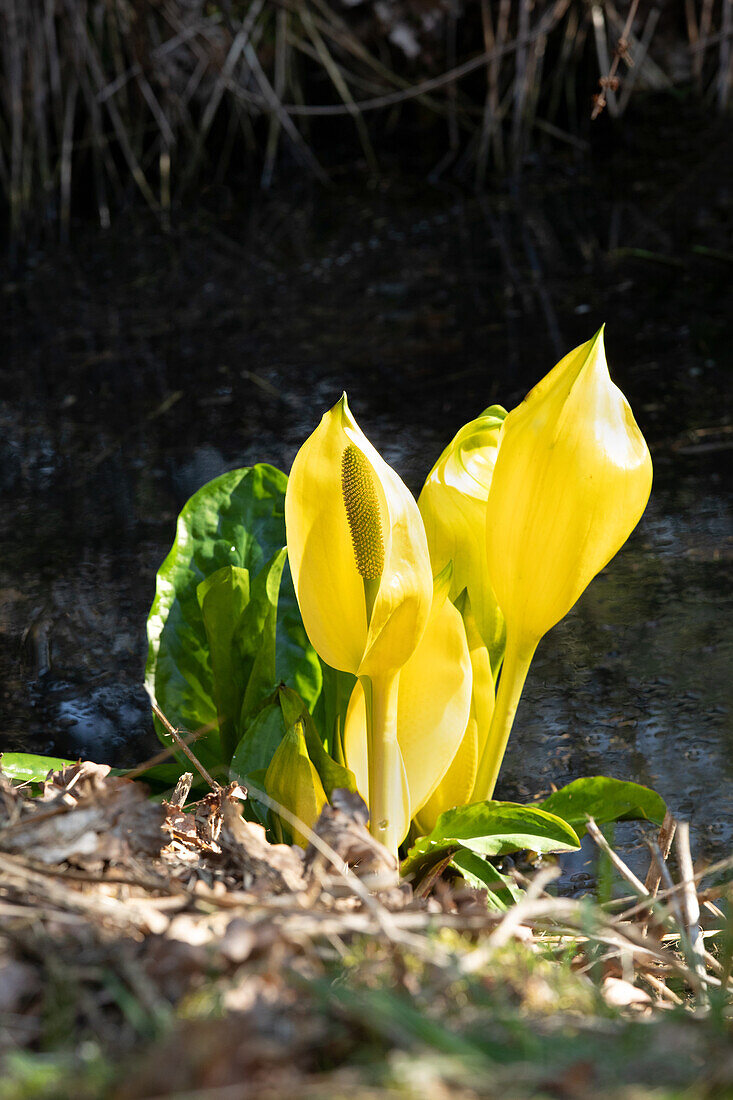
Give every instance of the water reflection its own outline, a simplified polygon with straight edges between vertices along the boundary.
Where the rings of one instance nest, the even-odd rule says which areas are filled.
[[[86,236],[70,254],[40,253],[22,279],[3,288],[12,343],[0,398],[0,637],[2,746],[135,763],[154,746],[141,684],[145,652],[144,624],[154,590],[154,574],[173,538],[176,512],[195,488],[223,470],[265,459],[287,470],[297,447],[346,385],[361,426],[415,491],[457,426],[496,400],[511,406],[555,362],[558,340],[568,350],[609,317],[609,361],[653,444],[657,478],[649,510],[627,547],[585,594],[572,614],[543,640],[532,668],[500,782],[502,795],[526,799],[580,775],[604,773],[653,785],[693,827],[698,853],[727,852],[733,835],[731,798],[731,516],[720,473],[725,452],[685,453],[671,445],[679,434],[722,418],[717,399],[726,365],[717,352],[718,275],[699,269],[692,285],[647,283],[631,261],[610,271],[602,241],[610,206],[596,185],[566,176],[554,190],[513,205],[505,195],[484,203],[431,193],[322,196],[317,205],[301,200],[230,226],[201,224],[167,238],[142,220],[105,238]],[[691,308],[707,333],[702,351],[679,321]],[[633,848],[637,826],[623,826]]]

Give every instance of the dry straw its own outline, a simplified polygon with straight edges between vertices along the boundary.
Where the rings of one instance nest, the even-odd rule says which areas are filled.
[[[408,3],[352,5],[338,0],[161,0],[0,0],[0,187],[14,237],[31,221],[57,222],[66,236],[76,196],[91,196],[101,225],[108,226],[113,210],[135,190],[165,218],[172,202],[191,193],[197,180],[224,181],[233,161],[258,174],[264,187],[271,183],[280,151],[286,146],[303,169],[324,181],[328,177],[316,150],[325,147],[323,119],[343,117],[353,123],[353,135],[370,172],[378,171],[379,139],[407,110],[446,126],[449,150],[437,170],[454,163],[481,186],[488,173],[515,165],[541,137],[582,146],[595,92],[597,107],[619,117],[626,110],[632,90],[669,88],[673,56],[679,68],[680,46],[687,50],[689,77],[701,96],[721,110],[730,105],[733,80],[733,4],[702,0],[676,0],[679,27],[686,27],[688,41],[669,43],[670,5],[665,9],[667,33],[658,35],[662,3],[630,4],[609,0],[466,0],[457,6],[436,1],[430,20],[419,20]],[[597,87],[589,85],[588,57],[598,70]]]

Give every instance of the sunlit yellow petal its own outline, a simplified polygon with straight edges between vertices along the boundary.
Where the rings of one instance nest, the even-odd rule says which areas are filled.
[[[499,435],[506,412],[499,406],[492,406],[474,420],[463,426],[443,452],[428,476],[418,501],[425,526],[434,574],[442,570],[448,561],[454,562],[450,598],[454,601],[463,590],[467,589],[480,631],[491,654],[494,668],[498,669],[503,651],[504,623],[493,592],[486,564],[485,536],[487,517],[487,500],[497,452]]]
[[[342,457],[350,441],[343,428],[343,401],[323,416],[319,426],[298,451],[289,477],[285,502],[285,513],[290,567],[305,629],[312,644],[323,660],[341,671],[357,673],[367,642],[367,623],[363,581],[357,570],[342,490]]]
[[[645,507],[651,487],[652,469],[649,451],[623,393],[610,381],[601,332],[565,357],[505,419],[488,500],[487,546],[489,574],[510,629],[535,642],[568,612],[593,577],[607,564],[633,530]]]
[[[468,599],[464,597],[459,601],[468,644],[473,678],[470,713],[465,732],[457,751],[446,773],[429,799],[415,816],[419,830],[425,834],[433,828],[439,815],[446,810],[472,801],[479,757],[489,731],[494,704],[494,685],[488,651],[478,631]]]
[[[343,671],[369,675],[401,667],[414,650],[425,628],[433,589],[426,535],[416,502],[397,474],[387,465],[356,424],[344,395],[298,452],[290,474],[285,505],[289,557],[295,587],[306,631],[316,651],[329,664]],[[378,590],[368,624],[364,591],[364,558],[375,538],[380,542],[381,555],[374,580]],[[372,498],[364,509],[364,492]]]
[[[428,624],[416,651],[400,672],[397,712],[397,739],[407,775],[411,815],[425,802],[440,781],[455,755],[464,733],[470,709],[472,676],[469,652],[461,616],[447,598],[450,574],[447,569],[442,579],[438,579]],[[348,764],[356,776],[360,790],[366,770],[366,711],[362,687],[358,683],[352,695],[345,724],[345,750]]]

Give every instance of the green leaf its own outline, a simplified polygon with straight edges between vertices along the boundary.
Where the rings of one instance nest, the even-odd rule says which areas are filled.
[[[536,807],[561,817],[572,825],[579,837],[585,833],[586,816],[592,816],[598,825],[619,820],[648,820],[659,825],[663,822],[666,810],[665,802],[655,791],[641,785],[608,777],[597,776],[577,779],[549,796]]]
[[[11,779],[23,782],[43,782],[50,771],[57,771],[78,762],[66,759],[26,753],[3,752],[0,756],[0,769],[4,775]]]
[[[275,689],[275,637],[278,594],[286,552],[283,547],[260,571],[250,584],[249,570],[233,566],[224,566],[198,585],[197,594],[209,646],[214,695],[217,708],[222,749],[225,759],[230,758],[250,717],[259,709],[265,699]]]
[[[484,855],[501,855],[524,849],[540,852],[570,851],[579,848],[579,841],[572,827],[563,819],[541,809],[514,803],[490,800],[448,810],[440,815],[431,833],[418,841],[408,853],[401,869],[403,874],[423,873],[431,865],[450,853],[465,849]]]
[[[312,712],[321,694],[323,675],[321,661],[307,638],[295,595],[289,564],[286,560],[279,600],[276,639],[276,663],[277,679],[294,688]]]
[[[145,681],[147,689],[173,724],[193,731],[208,726],[213,727],[196,742],[196,754],[204,765],[215,772],[225,760],[219,735],[212,666],[204,620],[197,596],[198,586],[227,565],[248,571],[252,589],[259,572],[285,545],[284,500],[287,477],[272,466],[262,464],[225,473],[200,489],[185,505],[178,519],[175,542],[157,574],[156,593],[148,620],[149,645]],[[277,639],[276,678],[296,686],[308,705],[313,706],[321,690],[320,662],[305,638],[289,572],[284,576],[277,606]],[[161,740],[168,741],[156,723]]]
[[[321,694],[313,714],[319,729],[323,731],[325,745],[332,757],[340,763],[345,765],[345,758],[343,748],[343,732],[346,713],[356,680],[356,676],[333,668],[322,661],[323,686]]]
[[[230,779],[247,785],[248,778],[252,781],[253,773],[260,771],[264,774],[270,763],[285,734],[285,728],[282,711],[279,702],[272,702],[261,709],[249,726],[236,747],[229,770]]]
[[[512,879],[498,871],[487,859],[468,849],[460,849],[453,857],[451,865],[457,868],[469,884],[475,888],[487,890],[487,904],[490,909],[505,911],[512,904],[517,902],[521,899],[523,892]]]
[[[356,791],[356,782],[352,771],[332,758],[326,750],[317,731],[315,722],[297,693],[286,687],[281,687],[278,692],[286,730],[291,728],[298,720],[303,722],[306,745],[309,758],[316,769],[329,800],[334,789],[345,788],[351,791]]]

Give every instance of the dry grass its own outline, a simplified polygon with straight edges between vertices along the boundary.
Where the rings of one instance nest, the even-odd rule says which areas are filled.
[[[634,91],[662,89],[683,78],[720,110],[730,105],[733,68],[731,4],[715,0],[679,0],[671,5],[626,3],[609,0],[467,0],[457,7],[443,2],[345,5],[335,0],[229,0],[213,4],[204,0],[4,0],[0,6],[0,184],[15,237],[29,220],[57,222],[67,235],[73,202],[92,202],[104,227],[119,204],[135,189],[165,218],[174,200],[192,194],[198,183],[224,180],[233,161],[269,185],[283,149],[317,179],[328,177],[317,156],[329,143],[324,121],[346,118],[368,170],[377,171],[382,136],[403,122],[422,125],[432,116],[447,132],[447,152],[435,171],[451,166],[481,184],[488,173],[518,163],[541,138],[583,146],[593,97],[615,118],[623,114]]]

